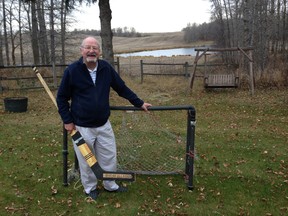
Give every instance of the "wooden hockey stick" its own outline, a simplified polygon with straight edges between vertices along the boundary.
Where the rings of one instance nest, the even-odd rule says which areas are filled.
[[[135,175],[134,173],[126,172],[112,172],[103,170],[100,166],[95,156],[91,151],[89,147],[83,138],[79,131],[73,130],[70,135],[71,135],[72,139],[77,146],[81,153],[92,170],[97,178],[97,179],[106,180],[117,180],[134,181],[135,179]],[[54,96],[40,73],[36,67],[32,67],[36,75],[46,91],[54,104],[58,109],[57,104]]]

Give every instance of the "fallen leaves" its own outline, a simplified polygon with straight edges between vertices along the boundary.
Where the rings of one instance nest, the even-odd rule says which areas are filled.
[[[205,191],[205,187],[201,187],[197,190],[200,192],[196,200],[199,202],[207,200],[206,199],[206,194],[203,192]]]
[[[120,208],[121,206],[122,205],[118,202],[116,203],[115,203],[114,207],[116,208]]]
[[[58,192],[59,191],[55,188],[54,184],[52,187],[51,185],[51,193],[52,195],[56,195]]]
[[[15,202],[14,204],[13,202],[10,206],[6,206],[5,209],[5,210],[11,214],[14,214],[18,212],[22,212],[27,209],[25,208],[27,207],[16,206]]]

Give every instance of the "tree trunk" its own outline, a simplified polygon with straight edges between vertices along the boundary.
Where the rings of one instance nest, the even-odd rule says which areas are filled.
[[[232,37],[230,27],[230,23],[233,22],[232,17],[233,16],[229,17],[228,8],[225,0],[223,0],[225,14],[226,20],[226,24],[227,34],[225,35],[227,39],[227,45],[226,43],[225,47],[232,47]],[[229,5],[229,0],[228,3]]]
[[[60,62],[61,64],[65,64],[66,62],[65,45],[66,28],[66,16],[67,12],[65,4],[65,0],[62,0],[61,3],[61,21],[60,19],[61,23],[61,52],[62,54]]]
[[[18,21],[19,37],[19,41],[20,45],[19,43],[20,53],[20,64],[23,65],[24,65],[24,61],[23,48],[23,40],[22,29],[21,14],[21,5],[22,5],[20,0],[19,1],[19,6],[18,17]]]
[[[268,26],[273,29],[269,29],[269,30],[271,33],[269,33],[270,38],[269,38],[271,41],[271,52],[275,54],[276,50],[276,46],[277,34],[276,36],[277,24],[275,18],[275,0],[271,0],[270,5],[271,3],[268,16]],[[273,31],[275,33],[272,33]]]
[[[8,17],[9,23],[9,32],[11,44],[11,51],[12,65],[15,65],[16,64],[15,49],[15,36],[12,34],[14,33],[13,30],[13,18],[14,16],[12,6],[11,4],[9,11],[8,10],[9,15],[9,19]]]
[[[113,36],[111,28],[111,24],[112,14],[110,7],[109,0],[99,0],[100,18],[101,27],[101,31],[100,35],[102,40],[102,54],[104,59],[107,60],[114,68],[114,60],[113,45],[112,40]]]
[[[4,37],[5,51],[6,57],[6,61],[7,65],[10,65],[10,59],[9,52],[8,39],[7,28],[6,21],[7,23],[6,18],[6,10],[5,1],[3,0],[2,3],[3,17],[3,21]]]
[[[51,59],[51,63],[54,64],[55,64],[55,39],[54,22],[54,0],[51,0],[50,3],[50,43],[51,55],[50,53]]]
[[[286,45],[287,41],[286,42],[287,34],[286,36],[288,28],[287,23],[287,0],[283,0],[283,4],[282,21],[282,43],[281,48],[282,46],[281,50],[283,54],[284,52],[284,55],[286,55],[285,59],[286,59],[287,62],[288,60],[288,55],[286,51],[287,49]]]
[[[4,66],[3,51],[3,39],[2,30],[2,26],[0,23],[0,66]]]
[[[261,76],[264,75],[264,71],[268,58],[269,47],[269,43],[268,38],[269,40],[268,17],[268,6],[264,0],[257,2],[257,8],[256,8],[259,18],[258,28],[256,30],[255,28],[255,33],[259,35],[258,36],[260,39],[257,45],[258,52],[259,58],[259,62],[258,62],[261,72]]]
[[[45,20],[44,7],[43,1],[36,1],[37,5],[37,11],[39,26],[39,42],[40,50],[41,62],[44,64],[48,64],[49,62],[49,51],[48,46],[47,33]]]
[[[32,44],[31,43],[33,55],[34,60],[34,64],[36,64],[36,65],[40,63],[39,52],[38,37],[37,32],[38,34],[38,26],[36,12],[35,2],[33,1],[31,2],[31,6],[32,26],[32,30],[31,34]]]
[[[250,39],[251,33],[250,24],[251,14],[250,15],[251,11],[250,12],[249,14],[249,3],[248,1],[250,0],[245,0],[243,6],[243,19],[244,33],[244,37],[243,46],[247,46],[249,45],[251,41]]]

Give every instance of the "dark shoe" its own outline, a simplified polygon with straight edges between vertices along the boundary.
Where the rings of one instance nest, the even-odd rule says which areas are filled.
[[[90,197],[94,200],[96,200],[99,194],[99,192],[95,189],[96,190],[92,190],[89,194],[85,193],[86,195],[86,196]]]
[[[110,191],[106,189],[104,189],[108,192],[112,192],[117,193],[127,192],[128,190],[128,188],[123,186],[118,186],[120,187],[116,190]]]

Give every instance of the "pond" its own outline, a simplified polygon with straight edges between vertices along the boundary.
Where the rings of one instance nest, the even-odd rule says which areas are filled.
[[[135,52],[129,53],[117,54],[116,56],[122,57],[139,56],[148,56],[159,57],[164,56],[169,57],[182,55],[186,55],[195,56],[196,54],[195,48],[175,48],[171,49],[164,49],[148,51]]]

